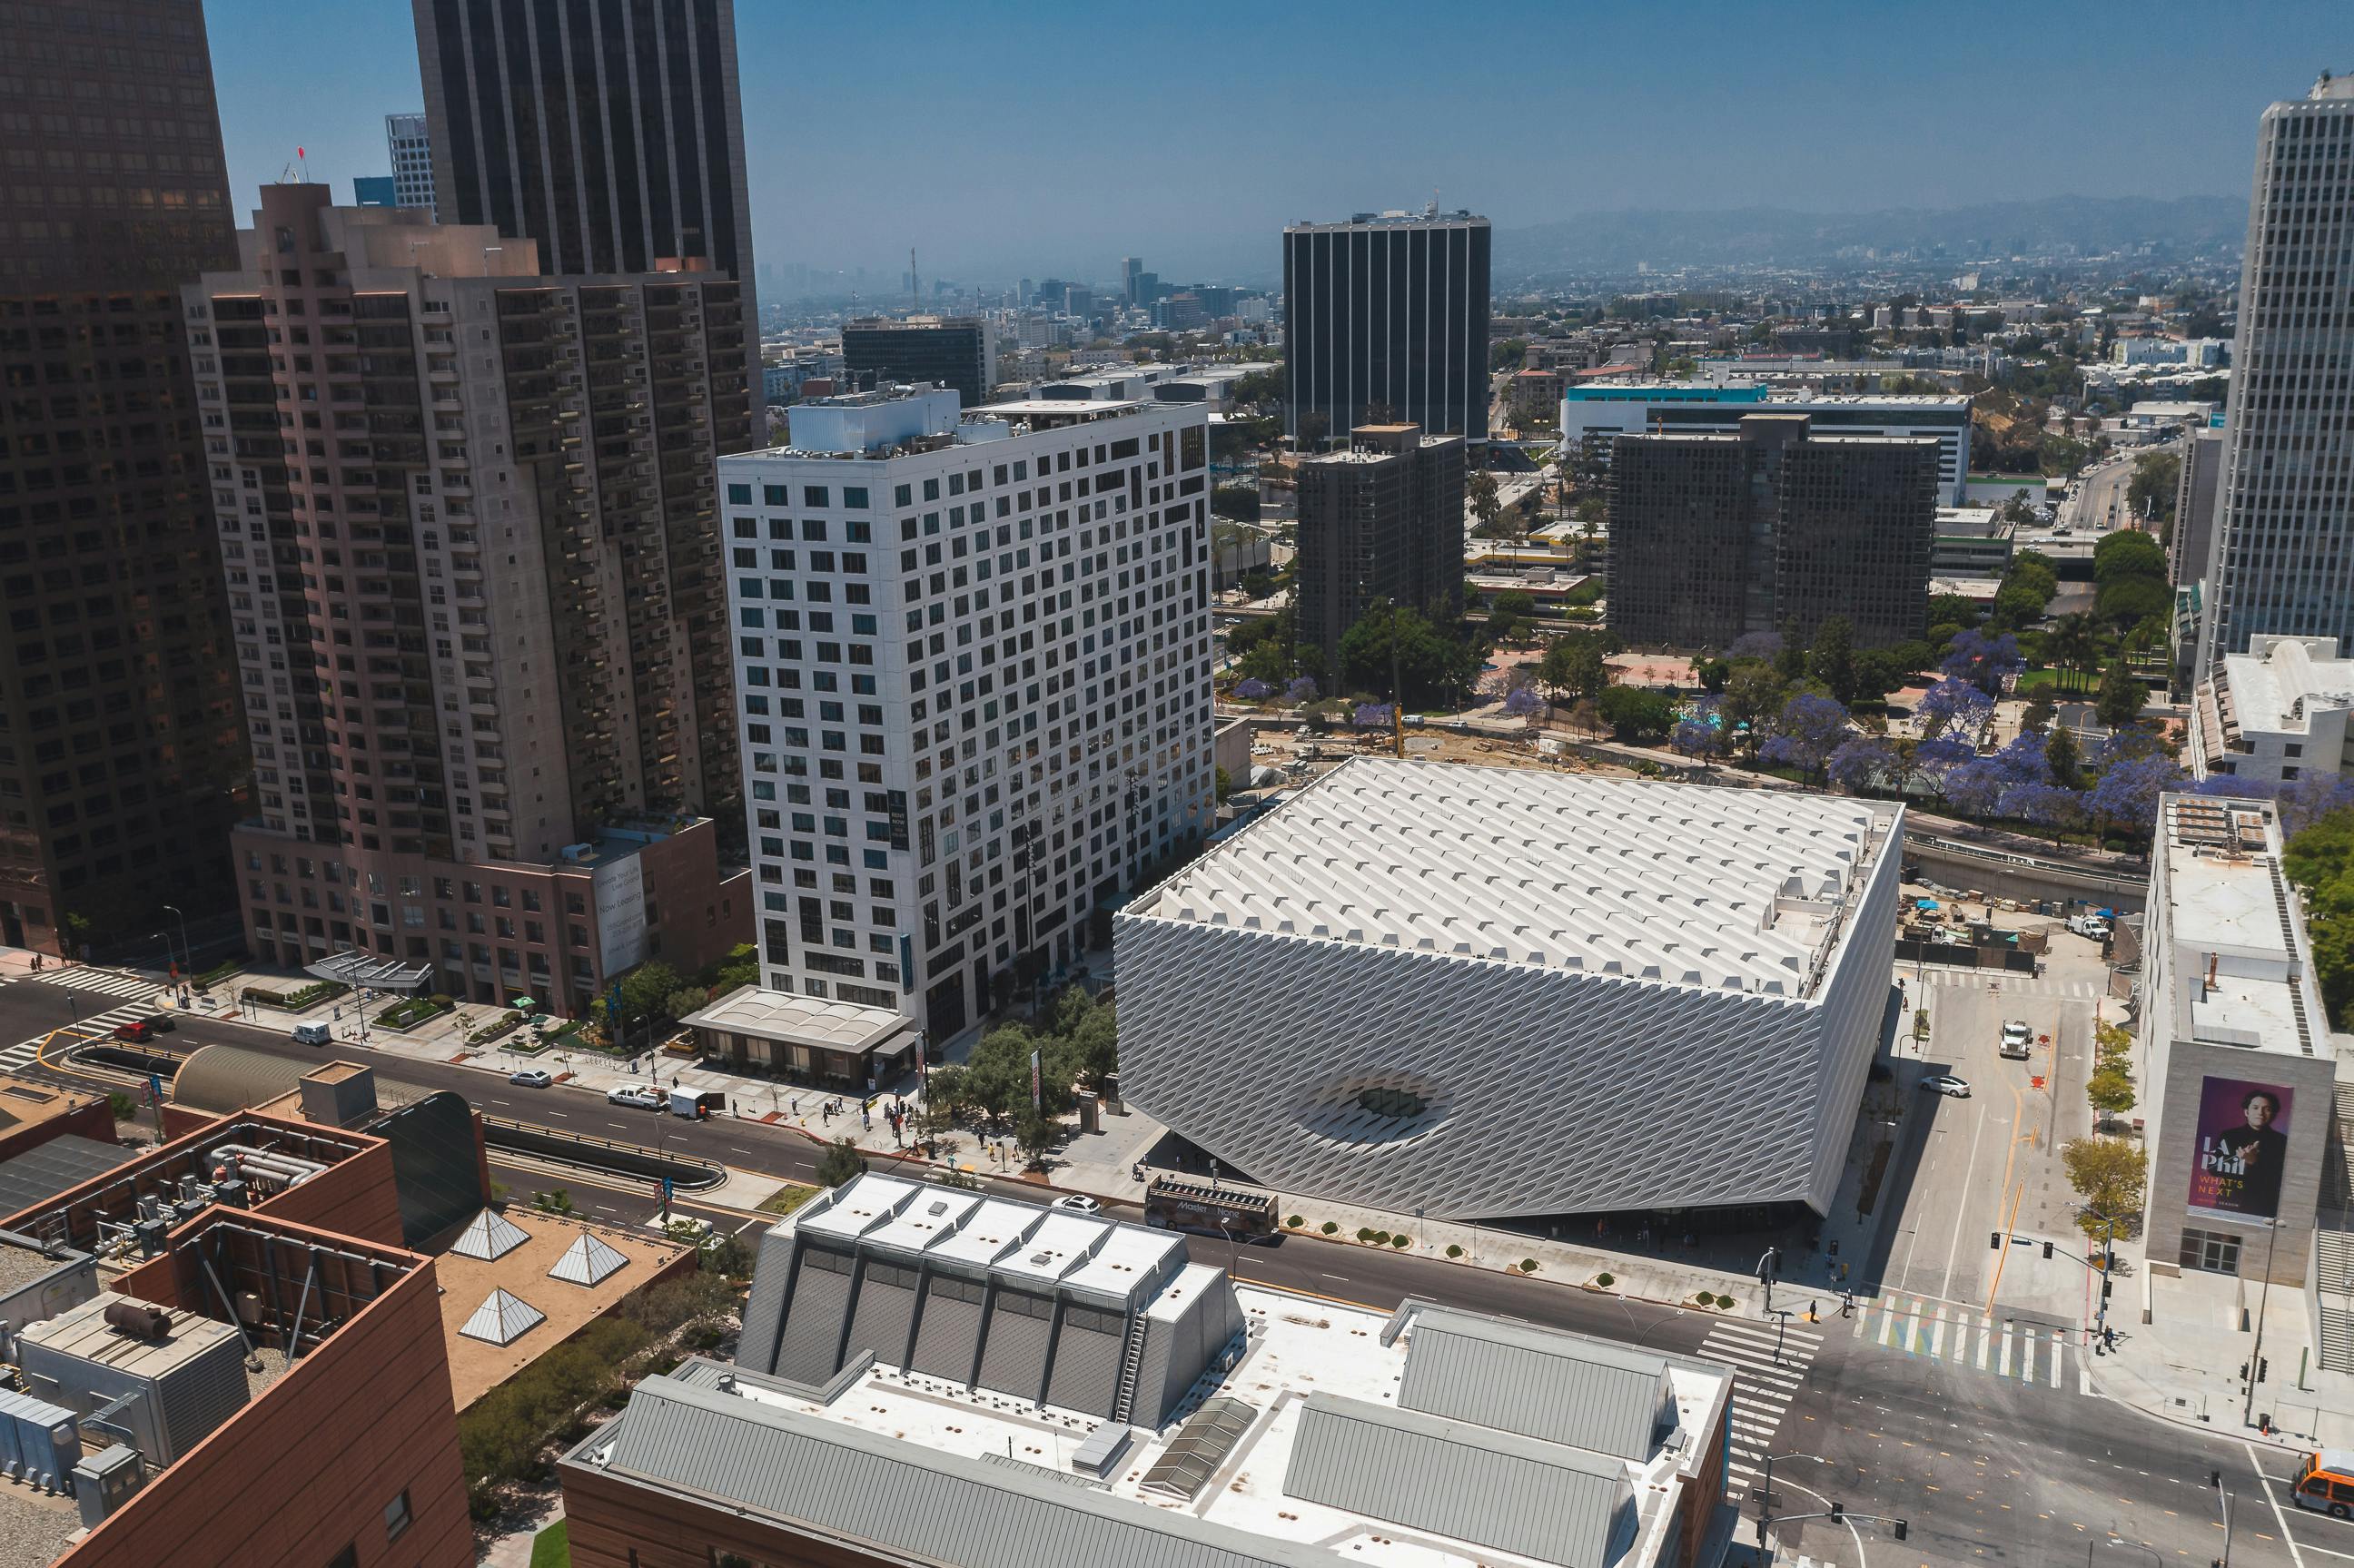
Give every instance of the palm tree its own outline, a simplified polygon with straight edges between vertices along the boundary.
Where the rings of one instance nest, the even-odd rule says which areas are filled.
[[[2059,617],[2047,640],[2046,648],[2053,664],[2065,671],[2085,673],[2096,665],[2099,649],[2097,624],[2092,612],[2077,611]]]

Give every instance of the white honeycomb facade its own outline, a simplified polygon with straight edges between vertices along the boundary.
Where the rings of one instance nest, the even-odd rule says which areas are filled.
[[[1833,798],[1371,759],[1350,762],[1142,898],[1115,919],[1123,1089],[1135,1104],[1244,1175],[1285,1192],[1452,1219],[1798,1201],[1825,1213],[1835,1192],[1861,1091],[1889,1009],[1902,819],[1897,807]]]

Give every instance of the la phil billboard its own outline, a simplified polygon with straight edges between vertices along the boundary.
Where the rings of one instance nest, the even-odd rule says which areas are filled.
[[[2197,1155],[2191,1172],[2188,1205],[2190,1214],[2211,1218],[2264,1220],[2277,1218],[2294,1093],[2278,1086],[2231,1078],[2204,1078],[2197,1124]]]

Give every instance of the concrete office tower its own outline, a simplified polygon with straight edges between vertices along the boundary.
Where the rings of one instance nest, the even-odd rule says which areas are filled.
[[[265,185],[254,228],[239,235],[243,265],[184,291],[201,410],[216,441],[216,503],[260,812],[232,839],[257,954],[292,966],[353,947],[440,968],[436,989],[486,1002],[525,993],[575,1012],[617,971],[655,953],[687,969],[734,941],[708,813],[737,811],[737,785],[712,469],[719,449],[746,438],[738,286],[710,272],[601,278],[540,277],[534,244],[401,208],[333,208],[322,185]]]
[[[1070,959],[1090,944],[1088,920],[1213,821],[1206,416],[1201,404],[1058,400],[1008,403],[961,415],[951,392],[902,387],[794,406],[790,445],[723,460],[729,583],[764,986],[910,1015],[940,1043],[981,1016],[991,991]]]
[[[63,921],[88,920],[95,945],[145,938],[165,920],[159,899],[198,916],[234,901],[220,847],[240,808],[247,769],[227,608],[211,534],[205,454],[180,320],[178,285],[235,255],[202,6],[195,0],[98,0],[25,13],[6,26],[8,157],[20,167],[0,228],[0,590],[7,601],[11,634],[0,661],[0,943],[59,953]],[[161,943],[142,949],[142,961],[161,962]]]
[[[2354,158],[2354,79],[2323,79],[2305,100],[2274,103],[2262,117],[2241,290],[2220,510],[2204,590],[2195,674],[2203,680],[2223,655],[2246,651],[2256,633],[2331,637],[2354,647],[2354,418],[2348,368],[2354,360],[2354,281],[2342,259],[2354,241],[2354,200],[2346,176]]]
[[[1746,631],[1784,631],[1806,640],[1831,615],[1849,618],[1859,646],[1882,646],[1920,637],[1925,630],[1931,552],[1935,542],[1936,442],[1925,439],[1814,436],[1805,414],[1761,413],[1743,418],[1738,433],[1616,437],[1610,475],[1610,627],[1630,645],[1721,650]]]
[[[501,235],[535,238],[548,274],[641,274],[659,270],[667,259],[702,260],[739,284],[748,396],[758,398],[759,361],[753,244],[747,197],[733,0],[603,0],[592,6],[555,0],[413,0],[439,215],[451,223],[495,227]]]
[[[1288,371],[1286,432],[1303,450],[1318,450],[1360,424],[1401,422],[1483,443],[1488,435],[1488,352],[1490,229],[1487,219],[1464,213],[1360,214],[1344,223],[1291,225],[1284,232],[1285,322]]]
[[[1127,302],[1132,306],[1150,302],[1142,296],[1141,281],[1144,276],[1144,268],[1140,258],[1129,257],[1123,259],[1121,265]]]
[[[394,205],[433,210],[434,205],[432,147],[426,116],[419,112],[386,116],[387,141],[394,185]]]
[[[1459,614],[1462,601],[1466,442],[1458,437],[1425,436],[1414,424],[1360,426],[1351,432],[1351,450],[1306,459],[1299,464],[1299,588],[1295,638],[1322,649],[1328,669],[1337,669],[1341,639],[1375,599],[1414,609],[1442,624]]]
[[[857,386],[870,387],[880,385],[928,383],[956,390],[965,409],[981,406],[995,386],[996,343],[994,323],[985,318],[919,315],[903,319],[870,317],[849,322],[843,329],[843,366]]]
[[[2213,429],[2194,431],[2182,445],[2174,526],[2168,551],[2170,585],[2179,589],[2204,577],[2211,553],[2226,432]]]

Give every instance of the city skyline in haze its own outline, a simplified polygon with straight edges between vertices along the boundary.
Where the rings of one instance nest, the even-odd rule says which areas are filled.
[[[1503,231],[1610,211],[1933,209],[2062,196],[2246,196],[2263,107],[2303,93],[2319,70],[2354,66],[2321,52],[2336,11],[2303,2],[2234,10],[2159,5],[2126,30],[2062,7],[1982,5],[1957,29],[1949,10],[1923,5],[1808,6],[1802,26],[1788,9],[1695,5],[1670,36],[1635,10],[1502,5],[1445,14],[1384,4],[1270,12],[1219,3],[1147,13],[1046,4],[1010,12],[912,2],[888,13],[741,1],[737,29],[756,251],[763,264],[866,273],[878,300],[896,296],[911,245],[923,277],[996,282],[1020,276],[1112,280],[1128,254],[1168,279],[1274,282],[1284,223],[1437,202],[1486,214]],[[234,209],[245,222],[259,186],[306,149],[308,172],[348,201],[351,178],[387,171],[382,116],[422,107],[410,8],[403,0],[371,0],[337,9],[330,58],[306,59],[320,12],[275,0],[207,0]]]

